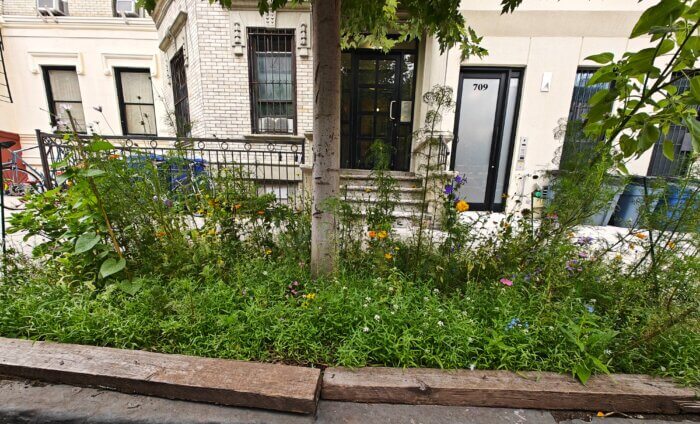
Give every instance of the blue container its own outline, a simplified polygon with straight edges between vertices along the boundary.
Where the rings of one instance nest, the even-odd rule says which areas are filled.
[[[169,181],[170,189],[173,190],[189,182],[190,178],[201,174],[205,171],[206,164],[205,160],[201,158],[195,158],[191,159],[179,159],[174,161],[169,164]]]
[[[612,225],[629,228],[637,228],[641,214],[646,206],[645,201],[645,187],[643,183],[636,182],[627,185],[618,202],[616,210],[612,218]],[[663,190],[646,187],[646,194],[652,198],[648,205],[652,212],[658,203],[658,196]]]
[[[697,192],[697,187],[691,186],[682,187],[675,184],[669,184],[665,196],[665,202],[659,202],[657,209],[669,222],[669,227],[675,227],[675,222],[682,218],[686,220],[689,215],[696,215],[700,205],[700,193]],[[677,229],[684,231],[700,231],[700,228],[689,228],[688,223],[682,223]],[[689,205],[688,202],[693,202],[692,197],[695,196],[694,204]]]

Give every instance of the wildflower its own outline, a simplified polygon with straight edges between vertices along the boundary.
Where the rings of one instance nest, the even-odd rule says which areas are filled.
[[[557,221],[558,219],[558,214],[554,213],[549,213],[551,214],[546,215],[546,218],[552,221]]]
[[[675,242],[671,241],[669,241],[667,245],[669,249],[675,249],[676,245]]]
[[[520,322],[519,318],[512,318],[510,322],[507,324],[506,329],[506,330],[510,330],[513,329],[513,328],[521,325]]]
[[[449,195],[453,193],[454,189],[455,188],[451,185],[446,185],[444,189],[444,193],[447,195]]]
[[[469,210],[469,205],[466,201],[462,200],[461,200],[456,203],[456,207],[457,211],[461,213],[465,212]]]
[[[369,187],[366,187],[364,191],[367,193],[369,193],[373,190]]]
[[[508,286],[512,286],[513,285],[513,281],[507,278],[502,278],[498,281],[504,285]]]
[[[216,229],[211,229],[208,231],[208,235],[212,236],[215,235],[216,235]]]
[[[612,353],[613,352],[609,349],[605,349],[604,352],[605,355],[610,356]]]
[[[380,321],[381,319],[380,315],[376,314],[375,316],[374,314],[374,320],[376,321]]]
[[[115,160],[120,158],[120,155],[116,154],[112,154],[108,156],[108,159],[111,160]]]
[[[590,313],[593,313],[594,311],[594,307],[591,305],[585,305],[586,310]]]
[[[373,238],[372,239],[376,237],[377,235],[378,234],[374,231],[370,230],[368,233],[369,238]]]
[[[622,259],[622,258],[621,254],[617,254],[614,259],[617,261],[621,261]]]
[[[363,329],[364,334],[365,333],[368,333],[370,330],[366,325]]]
[[[157,232],[156,233],[156,237],[164,237],[166,234],[167,233],[163,231],[159,231]]]
[[[291,284],[296,287],[297,286],[299,285],[299,282],[297,281],[295,281]]]
[[[476,365],[474,364],[470,364],[469,367],[470,371],[474,371],[476,367]]]
[[[472,337],[468,337],[467,339],[468,343],[472,343],[474,339]]]
[[[456,175],[454,179],[455,183],[458,184],[458,185],[463,183],[464,181],[463,177],[459,176],[461,175]]]
[[[234,207],[235,210],[239,210],[242,206],[239,202],[238,204],[235,204]]]
[[[311,293],[301,296],[306,299],[312,300],[315,299],[316,295],[315,293]]]
[[[257,214],[260,215],[264,215],[265,213],[265,211],[264,210],[261,210],[257,211]]]
[[[600,410],[597,414],[597,417],[605,417],[605,414],[601,411]]]
[[[165,199],[163,203],[165,204],[163,205],[169,208],[173,207],[173,201],[169,199]]]
[[[639,239],[643,240],[647,238],[647,235],[643,233],[639,232],[637,233],[635,233],[634,236]]]
[[[365,300],[367,302],[371,302],[372,298],[371,300],[371,297],[366,297]]]
[[[381,230],[377,235],[378,238],[381,239],[385,239],[388,235],[387,231],[383,230]]]
[[[581,246],[584,246],[592,244],[593,240],[593,238],[589,236],[585,236],[578,239],[577,244]]]
[[[438,288],[434,288],[433,291],[434,294],[439,294],[439,292],[440,292]]]
[[[390,253],[386,253],[385,252],[384,257],[387,260],[391,260],[393,259],[393,255]]]
[[[578,255],[580,258],[584,259],[588,258],[588,254],[585,252],[579,252]]]
[[[438,321],[437,324],[439,327],[443,327],[444,325],[443,321]]]
[[[265,251],[265,255],[269,255],[273,252],[272,251],[270,248],[266,248]]]
[[[583,269],[579,266],[580,262],[579,260],[573,259],[575,260],[570,260],[566,262],[566,264],[565,268],[567,271],[572,272],[576,271],[581,272]]]
[[[425,302],[429,301],[429,298],[426,296],[424,296],[423,299]]]

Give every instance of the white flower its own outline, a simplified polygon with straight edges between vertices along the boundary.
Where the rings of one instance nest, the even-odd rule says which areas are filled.
[[[381,318],[380,315],[376,314],[374,317],[375,322],[376,321],[380,321]]]
[[[348,287],[344,286],[340,289],[345,290],[347,290],[347,288]]]
[[[393,309],[397,310],[399,309],[399,305],[397,304],[392,304]]]
[[[390,287],[389,286],[388,291],[393,293],[394,292],[394,288],[392,287]]]
[[[429,298],[426,296],[422,298],[424,299],[423,300],[427,302],[428,300],[429,302]]]
[[[363,328],[363,332],[366,333],[368,333],[370,331],[369,327],[364,326],[366,327]]]
[[[443,321],[438,321],[437,324],[439,327],[443,327],[444,325]]]
[[[395,312],[393,311],[390,312],[391,315],[395,315]]]
[[[438,290],[440,289],[434,288],[433,291],[434,294],[439,294],[440,291]]]
[[[609,349],[605,349],[604,352],[605,355],[610,356],[612,353],[613,352]]]
[[[473,338],[472,337],[468,337],[467,341],[470,343],[474,342],[473,341]]]
[[[597,300],[595,299],[590,299],[589,303],[596,303]]]
[[[368,306],[368,304],[366,303],[362,305],[364,306],[363,307],[367,308]]]
[[[666,367],[662,366],[661,365],[660,369],[662,372],[666,372],[667,371]]]
[[[441,313],[443,313],[444,312],[442,308],[438,308],[438,312]]]
[[[372,298],[371,300],[371,297],[367,297],[365,298],[366,302],[371,302]]]
[[[474,364],[470,364],[469,369],[472,371],[474,371],[476,367],[476,365]]]
[[[467,316],[468,314],[468,312],[467,311],[463,311],[460,313],[464,316]]]
[[[554,327],[552,326],[548,326],[548,330],[553,331],[554,329]]]

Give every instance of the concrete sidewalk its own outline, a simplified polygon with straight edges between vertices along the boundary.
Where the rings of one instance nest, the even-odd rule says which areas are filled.
[[[589,414],[532,410],[492,408],[362,404],[321,401],[316,417],[170,400],[138,395],[129,395],[101,389],[83,388],[64,385],[51,385],[32,381],[0,379],[0,423],[175,423],[198,424],[202,423],[275,424],[345,423],[350,424],[396,423],[419,424],[498,424],[502,423],[575,424],[589,422]],[[645,423],[700,422],[700,414],[690,416],[642,417],[646,419],[592,418],[593,423],[622,424]]]

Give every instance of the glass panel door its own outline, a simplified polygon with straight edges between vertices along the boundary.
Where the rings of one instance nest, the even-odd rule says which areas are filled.
[[[464,70],[461,75],[458,103],[456,131],[457,140],[453,157],[453,169],[459,172],[466,180],[459,193],[459,197],[469,202],[473,210],[504,210],[503,194],[507,192],[507,182],[509,174],[520,84],[520,72],[507,70],[489,71],[470,71]]]
[[[342,168],[371,169],[373,165],[369,147],[377,140],[382,140],[390,146],[392,154],[390,165],[391,170],[408,170],[410,166],[410,150],[413,109],[415,54],[393,53],[385,54],[352,51],[343,53],[341,66],[342,78],[341,123],[341,164]]]

